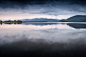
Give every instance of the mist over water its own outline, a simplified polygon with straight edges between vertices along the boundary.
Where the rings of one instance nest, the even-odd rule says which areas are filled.
[[[86,25],[85,23],[46,23],[48,24],[44,23],[40,23],[41,25],[34,23],[33,24],[31,23],[28,24],[27,22],[27,25],[23,24],[14,24],[8,25],[10,24],[4,24],[0,25],[0,56],[4,57],[5,56],[24,56],[39,57],[54,57],[52,56],[57,57],[57,56],[59,57],[64,56],[62,57],[67,56],[75,57],[82,56],[86,56],[85,54],[86,50],[86,29],[85,25]],[[76,26],[73,26],[74,25]],[[81,27],[82,26],[84,27]]]

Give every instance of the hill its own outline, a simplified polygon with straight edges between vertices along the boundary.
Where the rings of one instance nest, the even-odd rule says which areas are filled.
[[[68,22],[86,22],[86,15],[78,15],[71,17],[66,20]]]

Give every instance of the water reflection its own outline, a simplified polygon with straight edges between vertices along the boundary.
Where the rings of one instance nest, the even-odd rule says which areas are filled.
[[[21,25],[24,26],[28,25],[29,27],[29,25],[36,26],[52,26],[50,27],[54,26],[58,27],[60,25],[62,25],[60,27],[65,27],[66,30],[66,27],[75,28],[75,29],[86,28],[86,23],[81,22],[83,23],[69,23],[71,22],[67,23],[63,22],[64,23],[60,22],[51,22],[53,23],[49,22],[24,22],[22,23],[3,23],[5,24],[0,23],[0,24],[4,26],[6,24],[8,25],[6,26],[11,25],[13,25],[11,26],[16,25],[16,27],[20,25],[17,24],[21,24],[20,27]],[[13,29],[13,28],[12,27],[12,29]],[[60,28],[58,28],[58,29],[59,29]],[[63,29],[64,29],[65,28],[63,28]]]
[[[0,26],[0,30],[3,30],[1,31],[6,30],[4,31],[8,30],[6,31],[11,30],[18,30],[16,31],[20,30],[24,30],[22,31],[27,30],[25,31],[29,30],[27,31],[31,30],[35,30],[46,29],[75,29],[71,27],[66,24],[54,23],[28,23],[27,25],[23,24],[13,24],[9,25],[7,24],[3,24]]]
[[[59,57],[57,56],[61,57],[63,56],[64,57],[73,57],[86,56],[85,51],[86,53],[86,29],[85,24],[81,23],[83,24],[67,23],[25,23],[27,24],[23,23],[21,24],[14,24],[8,25],[10,24],[4,24],[0,25],[0,57],[4,57],[8,56],[12,57],[15,56],[19,56],[34,57]],[[80,28],[78,29],[77,29],[75,28]],[[81,28],[83,29],[79,29]]]
[[[71,23],[66,24],[74,28],[78,29],[82,28],[86,28],[86,24],[83,24]]]
[[[41,25],[39,26],[47,25],[51,25],[60,24],[58,23],[54,23],[56,22],[51,23],[47,22],[25,22],[27,23],[23,23],[21,24],[28,25]]]

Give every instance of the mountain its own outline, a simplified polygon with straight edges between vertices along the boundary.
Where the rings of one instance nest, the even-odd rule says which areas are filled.
[[[34,19],[23,19],[20,21],[27,22],[56,22],[60,20],[56,19],[52,19],[42,18],[36,18]]]
[[[64,21],[71,22],[86,22],[86,15],[77,15],[72,17],[71,17]]]
[[[66,19],[61,19],[63,20],[58,20],[61,22],[66,22]]]

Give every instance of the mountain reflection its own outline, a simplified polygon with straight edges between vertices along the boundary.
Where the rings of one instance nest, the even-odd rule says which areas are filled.
[[[67,29],[71,28],[78,29],[82,28],[86,28],[86,24],[82,22],[83,23],[75,23],[77,22],[71,23],[59,22],[24,22],[20,23],[0,23],[0,25],[4,26],[5,25],[13,25],[11,26],[15,25],[16,27],[20,25],[17,24],[19,24],[23,26],[30,26],[31,25],[35,27],[36,26],[42,26],[43,27],[44,26],[49,27],[53,27],[54,26],[59,29],[60,28],[69,28]]]
[[[45,22],[47,23],[40,22],[36,23],[38,22],[25,22],[27,23],[23,23],[21,24],[28,25],[41,25],[39,26],[43,25],[41,26],[46,25],[51,25],[60,24],[58,23],[49,23]]]
[[[78,29],[82,28],[86,28],[86,24],[82,24],[72,23],[68,23],[66,24],[74,28]]]
[[[14,23],[10,25],[11,24],[5,24],[5,23],[1,25],[0,26],[0,57],[22,57],[20,56],[27,57],[72,57],[70,56],[75,57],[83,56],[82,57],[85,55],[86,57],[86,29],[82,29],[85,28],[86,28],[86,24],[82,23],[83,24],[79,23],[64,23],[66,22],[60,23],[61,22],[57,23],[59,22],[54,23],[53,21],[53,23],[43,22],[45,23],[41,22],[42,23],[37,22],[31,23],[33,22],[25,23],[27,22],[20,24],[14,24]],[[81,29],[75,29],[77,28],[83,28]]]

